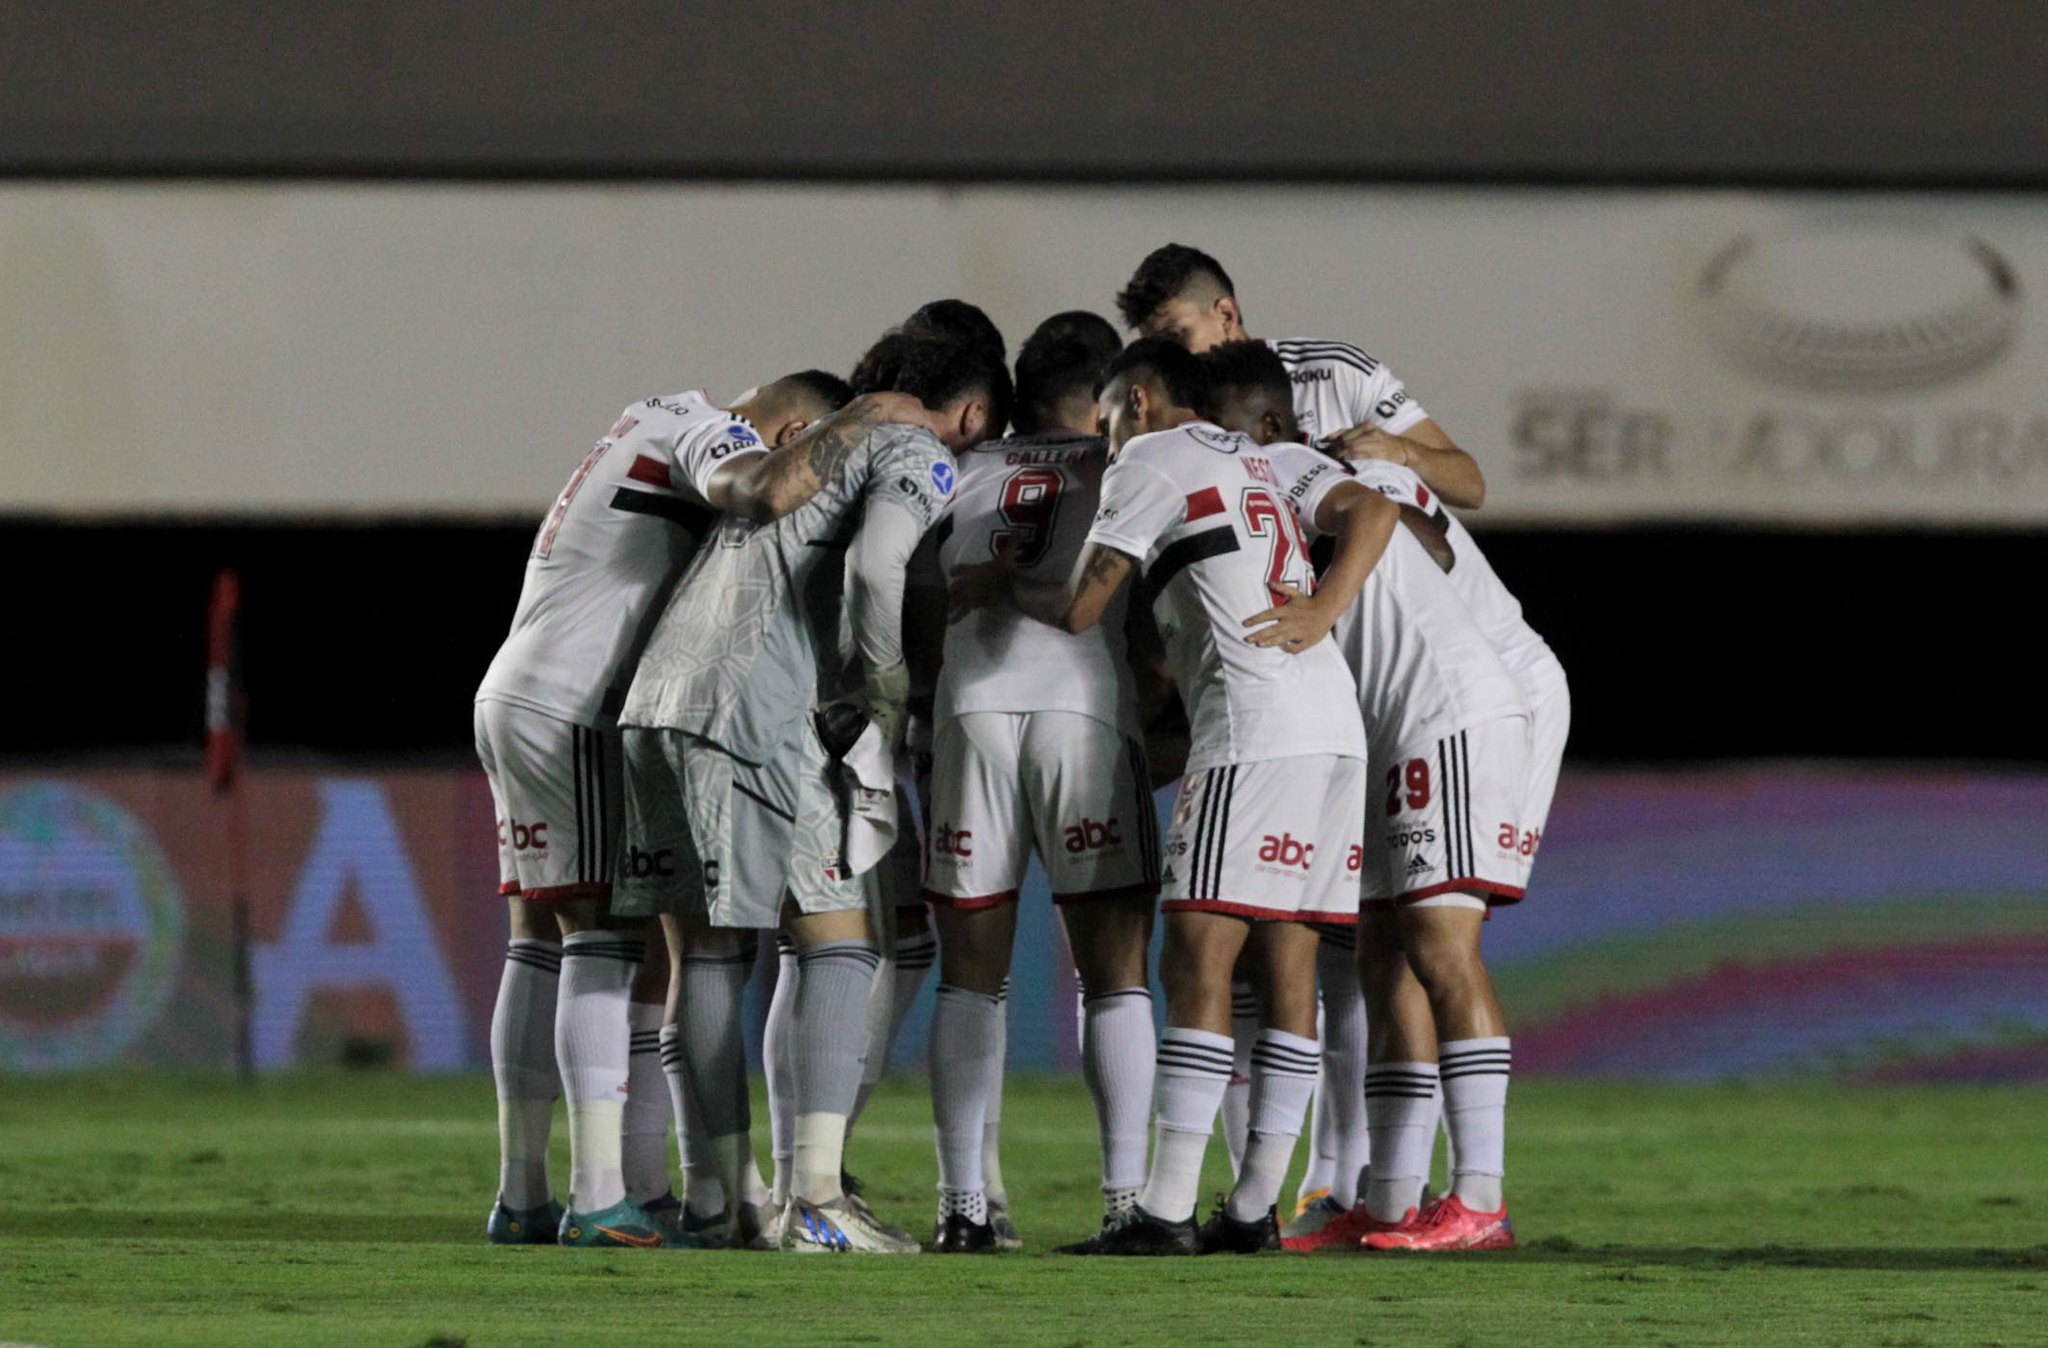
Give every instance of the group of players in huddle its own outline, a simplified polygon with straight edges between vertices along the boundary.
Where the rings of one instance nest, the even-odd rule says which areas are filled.
[[[881,337],[845,381],[814,370],[783,376],[720,408],[699,391],[629,406],[573,474],[537,533],[512,629],[476,696],[477,745],[493,791],[512,932],[492,1030],[503,1164],[487,1234],[495,1242],[959,1254],[1021,1247],[1001,1177],[999,1129],[1008,969],[1026,863],[1042,860],[1079,977],[1082,1059],[1101,1129],[1103,1225],[1066,1253],[1144,1255],[1330,1249],[1494,1250],[1514,1244],[1501,1185],[1510,1039],[1479,949],[1489,908],[1521,899],[1555,784],[1570,714],[1564,672],[1449,506],[1479,506],[1483,476],[1381,363],[1343,342],[1251,339],[1228,273],[1205,252],[1170,244],[1148,256],[1116,301],[1135,341],[1085,311],[1046,319],[1008,365],[1002,338],[980,309],[953,299],[927,304]],[[929,1056],[941,1201],[928,1244],[881,1220],[844,1170],[846,1140],[934,958],[940,965]],[[762,931],[778,933],[765,1045],[774,1165],[764,1181],[752,1148],[743,1005]],[[1220,1114],[1237,1178],[1221,1207],[1197,1225],[1196,1187]],[[545,1155],[556,1095],[569,1101],[571,1200],[555,1203]],[[1314,1154],[1291,1221],[1279,1222],[1280,1188],[1310,1115]],[[1155,912],[1163,912],[1164,1032],[1157,1032],[1147,965]],[[1427,1192],[1440,1122],[1452,1150],[1445,1192]],[[1162,838],[1152,786],[1179,776],[1180,789]],[[666,1143],[673,1123],[686,1190],[672,1193]]]

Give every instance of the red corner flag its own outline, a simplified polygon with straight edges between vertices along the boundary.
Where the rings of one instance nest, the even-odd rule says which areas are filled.
[[[214,792],[225,793],[233,788],[242,758],[240,692],[236,684],[236,625],[239,606],[239,580],[233,569],[223,569],[216,575],[208,613],[208,663],[205,710],[207,779]]]

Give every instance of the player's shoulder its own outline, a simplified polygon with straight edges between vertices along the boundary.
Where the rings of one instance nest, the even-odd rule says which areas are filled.
[[[1193,421],[1165,430],[1132,437],[1120,449],[1117,461],[1141,464],[1169,473],[1209,466],[1216,455],[1235,456],[1256,447],[1249,437],[1205,421]]]
[[[1411,468],[1383,460],[1365,460],[1350,465],[1352,473],[1361,484],[1400,502],[1427,510],[1436,504],[1434,495]]]
[[[955,457],[942,441],[926,427],[887,422],[874,428],[863,443],[862,451],[867,460],[869,477],[876,480],[888,479],[896,488],[942,504],[952,496],[959,478]]]
[[[1383,363],[1358,346],[1344,342],[1305,338],[1268,339],[1268,344],[1279,356],[1297,383],[1306,382],[1316,378],[1373,378],[1380,373]]]
[[[646,419],[657,418],[695,422],[711,417],[729,418],[729,414],[713,405],[706,390],[699,389],[678,393],[652,395],[625,408],[625,415]]]

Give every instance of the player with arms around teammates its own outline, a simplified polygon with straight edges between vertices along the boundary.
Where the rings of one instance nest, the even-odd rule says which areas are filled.
[[[1451,505],[1474,509],[1484,503],[1485,481],[1476,462],[1455,444],[1385,363],[1348,342],[1308,338],[1266,339],[1289,374],[1298,438],[1349,460],[1378,459],[1409,467]],[[1362,1090],[1367,1057],[1365,1008],[1353,977],[1355,932],[1326,927],[1317,970],[1322,989],[1322,1057],[1313,1128],[1313,1146],[1294,1227],[1309,1232],[1352,1204],[1368,1141]],[[1214,256],[1184,244],[1166,244],[1144,258],[1116,300],[1126,325],[1144,334],[1170,337],[1199,354],[1221,343],[1251,340],[1233,280]],[[1240,1019],[1237,1048],[1241,1073],[1249,1047],[1250,1025]],[[1239,1151],[1237,1096],[1235,1087],[1225,1110]]]
[[[1356,1207],[1284,1242],[1291,1249],[1501,1249],[1514,1243],[1501,1191],[1509,1039],[1478,945],[1487,905],[1521,899],[1561,751],[1538,754],[1527,692],[1452,579],[1474,563],[1476,549],[1458,549],[1446,527],[1454,523],[1412,471],[1380,461],[1357,464],[1360,481],[1399,503],[1406,523],[1334,634],[1355,672],[1377,780],[1369,797],[1359,939],[1361,980],[1372,1017],[1371,1062],[1364,1091],[1373,1140],[1369,1184]],[[1270,352],[1248,342],[1215,347],[1207,356],[1218,419],[1261,439],[1291,431],[1287,374]],[[1455,1150],[1452,1190],[1433,1204],[1422,1194],[1442,1098]]]
[[[1140,1200],[1073,1252],[1093,1254],[1186,1254],[1278,1248],[1274,1204],[1308,1105],[1316,1068],[1313,922],[1355,920],[1357,857],[1364,804],[1365,740],[1349,670],[1325,634],[1355,597],[1387,543],[1399,512],[1356,484],[1333,462],[1301,446],[1259,447],[1202,419],[1203,367],[1177,343],[1152,338],[1131,345],[1111,364],[1099,402],[1113,456],[1088,540],[1066,584],[1022,580],[1001,562],[961,570],[953,585],[960,608],[1007,600],[1028,615],[1073,632],[1098,623],[1131,573],[1142,565],[1192,730],[1187,772],[1164,847],[1163,910],[1168,914],[1161,973],[1169,1004],[1156,1067],[1154,1156]],[[1247,948],[1260,972],[1263,1028],[1252,1061],[1251,1133],[1237,1183],[1221,1209],[1197,1231],[1194,1218],[1201,1163],[1232,1071],[1230,974]],[[1313,594],[1304,531],[1336,535],[1337,553],[1320,592]]]
[[[896,824],[889,768],[901,737],[909,682],[900,639],[906,563],[953,491],[955,450],[969,448],[1001,424],[1009,377],[957,343],[909,341],[895,367],[895,387],[919,401],[919,424],[888,426],[844,447],[821,467],[818,494],[773,526],[725,520],[669,603],[643,657],[622,711],[638,847],[679,858],[663,887],[664,922],[682,951],[683,1062],[691,1107],[701,1108],[725,1193],[735,1195],[750,1116],[740,1020],[746,968],[714,961],[741,954],[743,933],[786,926],[800,953],[793,1022],[796,1110],[793,1179],[776,1238],[780,1248],[805,1252],[912,1253],[919,1247],[850,1201],[840,1185],[845,1129],[862,1081],[871,990],[879,959],[861,874],[888,850]]]
[[[1003,1084],[1002,996],[1016,931],[1019,888],[1034,849],[1046,869],[1084,989],[1083,1061],[1102,1131],[1104,1204],[1112,1215],[1132,1205],[1144,1180],[1155,1040],[1146,965],[1158,879],[1156,823],[1124,636],[1126,602],[1120,593],[1093,627],[1071,634],[1031,620],[1010,605],[979,608],[946,625],[936,686],[934,763],[928,797],[930,833],[924,892],[940,937],[942,974],[931,1031],[931,1078],[941,1197],[933,1247],[939,1253],[985,1253],[999,1247],[982,1165],[984,1121]],[[1064,584],[1088,534],[1106,461],[1106,445],[1096,434],[1095,388],[1121,344],[1112,325],[1091,313],[1065,313],[1046,320],[1026,341],[1017,359],[1018,433],[962,453],[960,488],[924,553],[944,579],[997,559],[1022,579]]]
[[[627,996],[642,950],[637,935],[612,929],[607,916],[624,798],[616,714],[652,616],[722,509],[755,520],[775,520],[804,502],[819,484],[805,457],[816,444],[852,424],[874,425],[890,399],[829,416],[849,395],[842,380],[807,371],[768,383],[731,408],[717,407],[702,391],[651,398],[627,408],[573,474],[536,533],[511,630],[478,689],[475,705],[476,745],[490,784],[500,833],[501,891],[509,899],[512,934],[490,1034],[502,1137],[500,1192],[486,1227],[494,1243],[658,1244],[662,1235],[647,1213],[626,1201],[620,1170],[620,1117],[628,1066]],[[570,1098],[573,1216],[554,1203],[545,1154],[554,1097],[565,1088]]]

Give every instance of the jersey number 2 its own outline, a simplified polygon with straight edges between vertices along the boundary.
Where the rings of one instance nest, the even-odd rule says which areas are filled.
[[[1262,488],[1253,487],[1243,490],[1241,509],[1248,532],[1253,536],[1271,539],[1267,584],[1275,606],[1288,602],[1290,596],[1278,587],[1285,583],[1292,559],[1299,557],[1306,565],[1308,553],[1294,510],[1276,501],[1270,492]],[[1313,580],[1305,575],[1299,589],[1313,589]]]
[[[1065,477],[1057,470],[1049,467],[1024,467],[1011,474],[1003,484],[997,508],[1003,526],[990,534],[990,546],[995,555],[1009,554],[1017,567],[1028,568],[1044,557],[1050,546]]]

